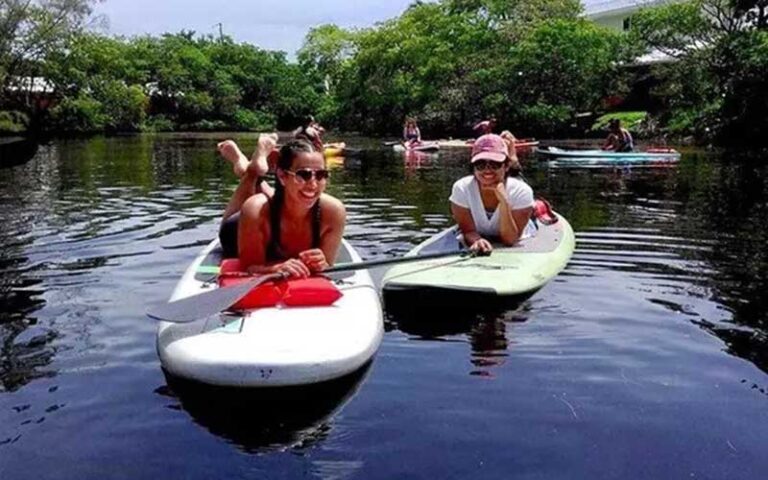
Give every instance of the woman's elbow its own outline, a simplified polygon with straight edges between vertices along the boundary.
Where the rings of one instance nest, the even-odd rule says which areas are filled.
[[[500,238],[501,243],[505,246],[513,246],[519,239],[520,235],[518,234],[511,234],[501,235]]]

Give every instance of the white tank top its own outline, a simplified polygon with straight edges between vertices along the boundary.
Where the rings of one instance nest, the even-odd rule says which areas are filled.
[[[499,207],[489,216],[483,205],[478,183],[474,176],[470,175],[457,180],[453,186],[451,195],[449,199],[453,204],[470,210],[476,230],[481,236],[488,237],[498,236],[500,227],[500,212]],[[533,191],[530,186],[520,179],[510,177],[506,178],[506,188],[510,206],[512,210],[518,210],[533,207],[534,203]],[[535,231],[535,225],[529,221],[520,238],[531,236]]]

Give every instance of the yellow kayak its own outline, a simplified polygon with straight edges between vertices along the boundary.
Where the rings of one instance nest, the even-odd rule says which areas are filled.
[[[344,142],[337,142],[339,143],[324,144],[324,155],[326,158],[330,157],[334,157],[343,156],[346,145]]]

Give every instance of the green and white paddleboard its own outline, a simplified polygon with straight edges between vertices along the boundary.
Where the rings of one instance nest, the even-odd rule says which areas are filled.
[[[457,256],[398,265],[387,271],[382,281],[383,291],[393,293],[398,292],[439,291],[449,295],[453,293],[478,293],[504,297],[514,297],[530,295],[543,286],[565,268],[573,253],[575,246],[575,237],[571,226],[562,216],[557,215],[558,221],[551,225],[540,225],[535,235],[520,241],[512,247],[495,245],[491,256],[477,257],[460,256],[463,247],[459,240],[460,236],[456,226],[432,237],[416,247],[406,255],[413,256],[456,250]]]

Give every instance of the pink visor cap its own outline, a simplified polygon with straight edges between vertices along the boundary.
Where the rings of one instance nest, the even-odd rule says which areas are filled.
[[[471,163],[484,159],[499,162],[503,162],[507,160],[508,156],[508,150],[507,143],[499,135],[493,134],[487,134],[476,139],[473,145],[472,152]]]

